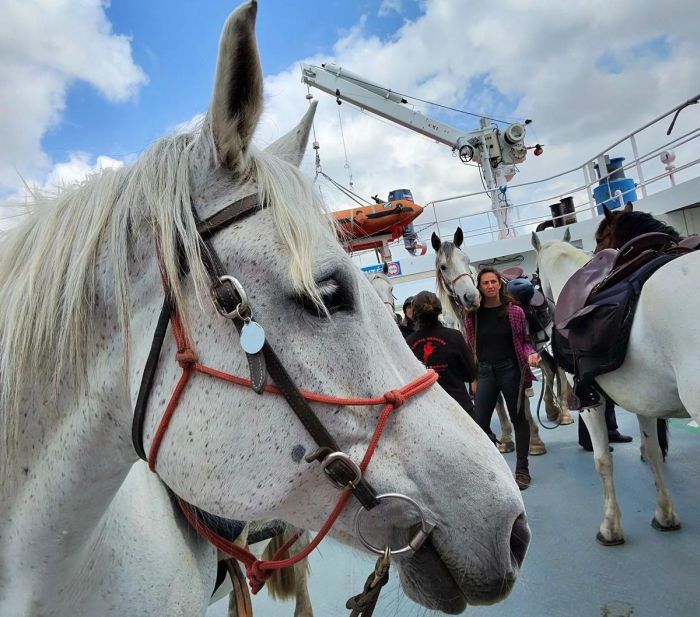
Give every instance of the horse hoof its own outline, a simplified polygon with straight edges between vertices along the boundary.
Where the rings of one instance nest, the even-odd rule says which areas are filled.
[[[569,425],[574,423],[574,419],[570,416],[564,416],[560,421],[560,425],[564,426],[565,425]]]
[[[503,454],[507,453],[512,452],[515,450],[515,446],[513,442],[502,442],[498,447],[499,452]]]
[[[660,524],[656,518],[654,517],[651,522],[651,526],[655,529],[662,532],[667,532],[676,531],[681,529],[681,524],[679,523],[672,525],[668,526],[664,526]]]
[[[529,448],[529,455],[532,456],[538,456],[546,454],[547,450],[544,444],[540,445],[531,445]]]
[[[605,538],[599,531],[596,536],[598,543],[604,546],[616,546],[624,544],[625,542],[624,538],[615,539],[609,540]]]

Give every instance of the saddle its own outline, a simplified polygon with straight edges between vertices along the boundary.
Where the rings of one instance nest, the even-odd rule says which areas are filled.
[[[555,332],[553,338],[554,355],[560,365],[575,376],[577,385],[576,394],[593,404],[598,401],[590,400],[590,389],[596,376],[615,370],[624,362],[635,310],[644,284],[657,270],[670,261],[691,251],[690,245],[700,246],[700,239],[696,239],[687,246],[682,246],[666,233],[648,233],[632,240],[619,249],[606,249],[597,254],[584,266],[572,276],[563,288],[555,308]]]

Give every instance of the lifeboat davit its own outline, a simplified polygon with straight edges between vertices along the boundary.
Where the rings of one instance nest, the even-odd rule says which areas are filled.
[[[351,250],[362,250],[379,247],[384,243],[396,240],[404,234],[404,228],[410,225],[423,211],[423,207],[415,203],[409,191],[405,189],[400,191],[394,191],[389,195],[390,199],[386,201],[375,199],[379,203],[333,212],[333,217],[339,227],[339,235],[342,242]],[[392,200],[392,196],[400,197]]]

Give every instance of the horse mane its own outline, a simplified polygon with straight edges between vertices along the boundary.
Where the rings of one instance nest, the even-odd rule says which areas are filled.
[[[464,332],[464,326],[462,318],[462,310],[448,290],[446,283],[438,267],[439,257],[444,256],[446,261],[451,261],[454,252],[457,248],[453,242],[449,241],[444,241],[440,245],[435,258],[436,281],[437,293],[443,308],[443,314],[447,321],[457,324],[460,331]]]
[[[129,333],[129,293],[128,262],[136,233],[150,233],[157,238],[164,269],[180,308],[184,311],[183,290],[178,274],[178,246],[186,258],[201,306],[208,295],[207,279],[201,259],[196,224],[191,208],[190,171],[199,144],[214,149],[210,131],[200,130],[163,138],[152,145],[131,167],[104,170],[52,197],[36,197],[29,216],[22,224],[0,235],[0,402],[4,411],[0,415],[0,426],[8,427],[9,408],[14,406],[22,388],[41,383],[53,383],[55,388],[68,376],[75,386],[84,383],[89,336],[96,301],[113,303],[122,335],[123,354],[128,357]],[[295,288],[321,304],[320,295],[313,277],[313,264],[319,239],[332,228],[318,193],[296,167],[269,154],[251,147],[248,154],[248,166],[240,176],[255,182],[261,203],[270,208],[278,237],[290,252],[290,275]],[[97,285],[98,275],[110,278]]]
[[[671,226],[657,219],[649,213],[638,211],[632,211],[630,212],[621,212],[616,215],[615,228],[615,238],[617,246],[622,246],[627,242],[645,233],[658,232],[667,234],[671,236],[678,242],[681,237],[677,230]]]

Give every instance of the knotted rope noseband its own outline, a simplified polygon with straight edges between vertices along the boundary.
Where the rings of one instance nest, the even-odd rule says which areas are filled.
[[[244,563],[253,594],[259,590],[273,570],[288,567],[307,556],[321,541],[343,510],[352,493],[362,505],[356,516],[356,528],[364,545],[379,554],[383,551],[367,543],[359,531],[359,513],[377,506],[382,499],[397,498],[407,500],[417,509],[421,520],[420,528],[409,544],[410,549],[417,550],[435,526],[418,505],[407,497],[395,494],[378,495],[363,477],[391,412],[403,405],[407,399],[425,390],[437,381],[438,375],[432,369],[409,383],[375,398],[346,398],[327,396],[298,389],[264,336],[262,328],[255,322],[244,290],[237,279],[227,274],[210,240],[216,232],[261,209],[257,195],[252,195],[231,204],[204,221],[200,221],[194,211],[203,263],[210,280],[212,297],[219,313],[233,322],[241,337],[241,345],[246,353],[250,371],[250,380],[202,365],[183,329],[168,281],[164,279],[165,297],[142,378],[135,408],[132,429],[132,439],[137,455],[147,461],[152,472],[156,470],[158,451],[183,391],[193,374],[197,373],[237,385],[251,388],[259,394],[270,393],[283,396],[318,446],[306,458],[307,462],[319,460],[324,471],[336,487],[343,491],[331,514],[311,543],[299,553],[288,559],[279,559],[299,537],[294,537],[276,553],[272,561],[262,562],[253,554],[218,535],[198,517],[190,504],[177,497],[177,501],[184,515],[194,529],[219,549]],[[307,401],[338,406],[362,406],[383,405],[376,427],[363,458],[359,465],[343,452]],[[176,359],[182,369],[181,375],[154,434],[148,456],[145,452],[143,438],[145,416],[163,343],[170,323],[177,346]],[[181,256],[181,276],[187,275],[188,265]],[[275,385],[266,385],[268,373]]]

